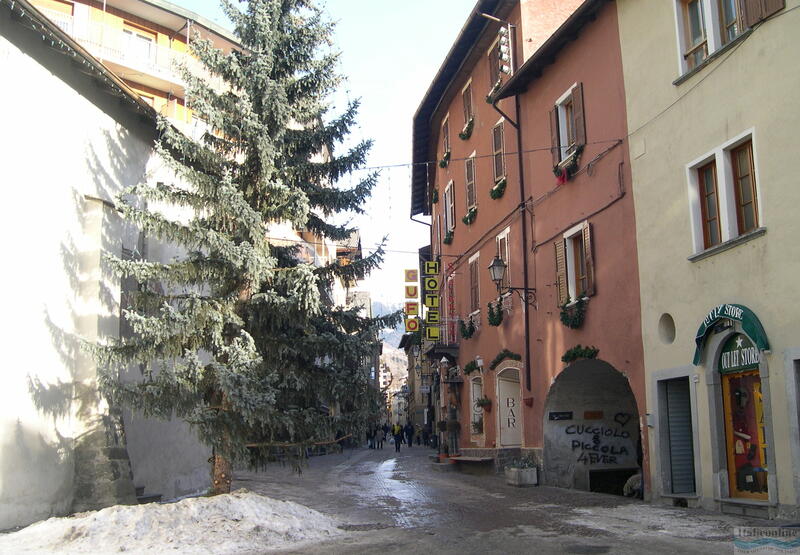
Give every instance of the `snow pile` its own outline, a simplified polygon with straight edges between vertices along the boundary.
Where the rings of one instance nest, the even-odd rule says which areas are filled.
[[[566,523],[600,530],[630,537],[634,535],[644,535],[650,537],[657,534],[676,537],[712,540],[731,540],[732,525],[729,517],[722,515],[705,515],[698,513],[690,513],[685,510],[666,508],[637,504],[630,504],[613,507],[578,508],[573,510],[581,517],[566,519]]]
[[[63,518],[51,518],[14,533],[0,536],[0,553],[95,553],[128,552],[219,553],[258,552],[326,539],[344,533],[337,528],[338,522],[318,512],[297,503],[280,501],[241,489],[231,494],[187,499],[174,503],[131,506],[116,506]]]

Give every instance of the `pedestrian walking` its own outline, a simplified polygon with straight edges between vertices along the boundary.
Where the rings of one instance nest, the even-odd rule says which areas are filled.
[[[406,425],[404,429],[406,440],[409,447],[412,447],[413,444],[414,428],[410,421]]]
[[[368,427],[366,434],[369,449],[374,449],[375,447],[375,432],[372,428]]]
[[[400,444],[402,440],[403,430],[399,423],[395,423],[392,427],[392,433],[394,440],[395,448],[396,452],[400,452]]]
[[[385,434],[380,426],[376,426],[375,433],[375,449],[383,449],[385,438]]]

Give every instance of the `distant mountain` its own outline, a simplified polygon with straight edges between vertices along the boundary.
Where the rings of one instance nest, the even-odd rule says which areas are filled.
[[[397,348],[403,335],[405,332],[405,328],[403,322],[400,322],[396,328],[392,329],[384,329],[381,333],[381,338],[385,344],[389,344],[392,348]],[[402,304],[398,303],[384,303],[380,301],[373,301],[372,306],[374,316],[380,316],[392,313],[403,308]]]

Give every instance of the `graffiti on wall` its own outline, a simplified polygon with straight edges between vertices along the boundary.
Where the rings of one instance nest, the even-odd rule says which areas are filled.
[[[571,424],[565,427],[564,431],[565,435],[570,436],[570,443],[572,452],[577,454],[577,462],[585,465],[606,464],[623,464],[622,458],[630,455],[630,443],[631,435],[629,431],[623,429],[632,417],[627,413],[617,413],[614,418],[615,425],[591,424]]]

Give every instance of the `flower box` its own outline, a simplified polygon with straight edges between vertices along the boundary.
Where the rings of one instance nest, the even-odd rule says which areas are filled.
[[[530,486],[534,486],[538,485],[538,475],[537,468],[520,468],[506,467],[504,472],[507,484],[519,487]]]

